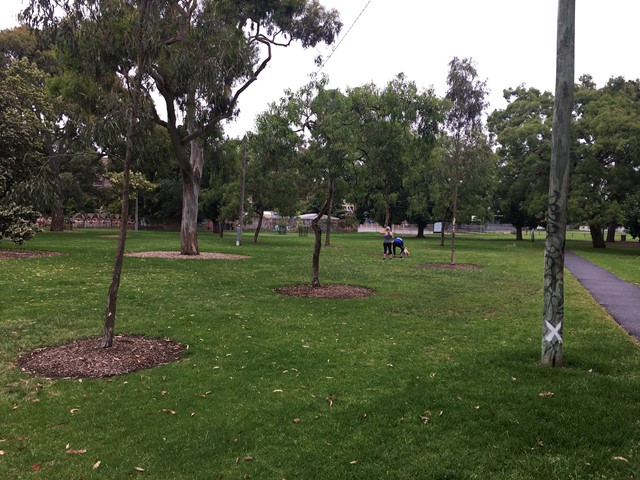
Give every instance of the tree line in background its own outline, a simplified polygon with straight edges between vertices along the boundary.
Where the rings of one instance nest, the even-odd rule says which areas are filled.
[[[299,91],[290,91],[257,117],[254,130],[245,140],[225,138],[220,121],[237,113],[238,92],[255,80],[263,63],[256,60],[254,45],[274,47],[279,43],[256,27],[249,34],[238,28],[222,29],[218,10],[175,11],[155,20],[177,36],[159,40],[148,60],[131,168],[156,187],[139,190],[140,214],[155,223],[182,223],[182,253],[198,254],[196,223],[205,217],[217,223],[237,221],[241,171],[246,154],[246,201],[258,218],[271,209],[286,217],[308,212],[342,216],[342,202],[355,204],[357,221],[369,219],[387,225],[407,221],[417,225],[421,236],[428,223],[443,220],[451,224],[455,242],[455,224],[495,218],[514,225],[519,240],[524,229],[544,225],[547,205],[553,95],[522,86],[505,90],[506,108],[486,115],[486,88],[470,59],[451,60],[447,94],[442,99],[400,74],[383,86],[369,84],[344,90],[330,88],[328,78],[314,78]],[[74,24],[85,35],[72,37],[63,34],[73,23],[56,25],[56,38],[36,34],[25,25],[0,32],[0,131],[0,224],[2,235],[20,243],[33,235],[32,223],[41,213],[52,216],[51,230],[62,230],[64,219],[76,212],[121,211],[120,189],[105,189],[95,183],[109,171],[122,172],[126,150],[128,98],[131,94],[124,71],[130,71],[135,54],[114,47],[127,27],[122,15],[111,12],[99,26],[86,16]],[[604,247],[619,226],[625,226],[633,237],[640,236],[640,81],[614,77],[599,89],[588,75],[576,84],[569,212],[569,223],[589,226],[594,246]],[[339,21],[327,12],[312,11],[333,28],[296,34],[304,42],[332,41]],[[197,25],[201,30],[180,27],[187,24]],[[162,119],[158,107],[168,111]]]

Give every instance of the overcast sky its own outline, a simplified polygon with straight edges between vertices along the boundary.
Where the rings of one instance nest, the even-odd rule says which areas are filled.
[[[554,91],[557,0],[378,0],[320,0],[323,5],[339,10],[344,25],[337,48],[323,46],[305,51],[297,46],[276,50],[270,65],[240,98],[240,117],[225,129],[230,136],[240,136],[246,131],[252,129],[255,115],[265,109],[269,103],[280,98],[286,88],[296,89],[308,82],[310,74],[319,70],[312,60],[320,53],[326,58],[334,52],[321,71],[329,76],[331,88],[355,87],[372,81],[382,87],[397,74],[403,72],[420,87],[433,87],[437,95],[444,96],[449,62],[454,56],[474,58],[480,78],[487,80],[490,91],[490,111],[507,105],[502,97],[503,89],[523,84],[543,90]],[[640,0],[576,0],[576,78],[585,73],[591,74],[599,87],[612,76],[623,76],[628,79],[640,79],[640,63],[636,51],[640,43],[640,29],[637,25],[640,14]],[[17,25],[16,16],[27,0],[0,0],[0,29]]]

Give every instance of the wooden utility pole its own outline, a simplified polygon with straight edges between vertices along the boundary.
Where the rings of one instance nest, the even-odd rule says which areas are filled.
[[[571,128],[573,104],[575,47],[575,0],[558,0],[556,79],[552,137],[552,148],[547,219],[547,237],[545,243],[544,266],[544,307],[541,364],[546,367],[563,367],[564,277],[564,259],[567,213],[567,201],[571,140]]]

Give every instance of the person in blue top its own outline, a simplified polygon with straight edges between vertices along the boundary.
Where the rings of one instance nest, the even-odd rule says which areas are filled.
[[[392,234],[390,227],[387,226],[381,233],[384,237],[383,244],[383,260],[386,259],[386,255],[388,254],[390,259],[392,256],[393,232]]]
[[[396,256],[396,251],[398,247],[400,250],[400,259],[401,257],[402,259],[405,254],[409,257],[409,251],[405,246],[403,241],[402,238],[398,237],[394,239],[392,244],[393,248],[393,256]]]

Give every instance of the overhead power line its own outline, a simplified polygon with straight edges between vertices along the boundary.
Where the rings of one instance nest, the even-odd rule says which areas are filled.
[[[331,52],[325,61],[319,67],[317,72],[318,74],[329,61],[333,55],[340,46],[345,39],[349,34],[352,29],[358,21],[371,2],[373,0],[368,0],[367,2],[358,15],[345,34],[336,45]]]

